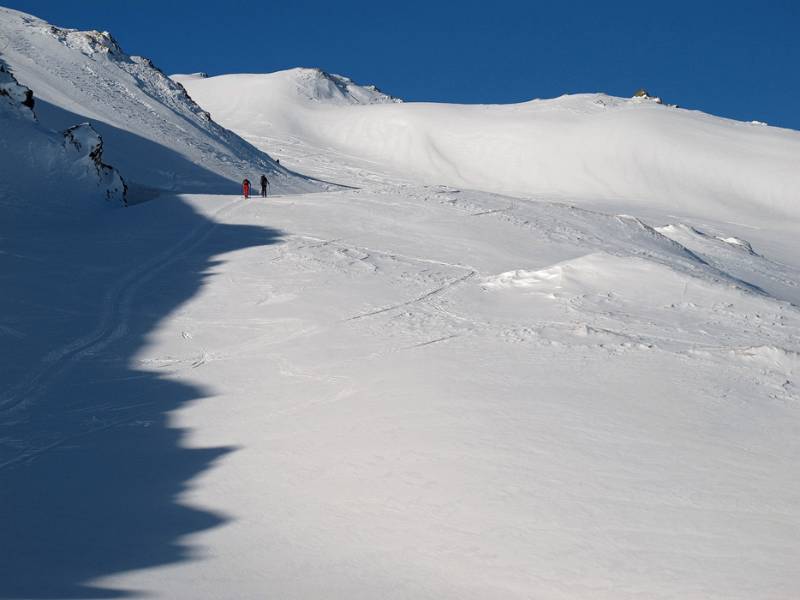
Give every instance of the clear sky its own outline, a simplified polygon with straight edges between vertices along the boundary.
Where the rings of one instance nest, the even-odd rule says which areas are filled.
[[[408,100],[475,103],[514,102],[578,92],[603,92],[626,97],[642,86],[670,103],[743,120],[755,119],[800,130],[800,0],[734,0],[704,1],[598,0],[530,1],[489,0],[419,1],[285,0],[281,1],[209,0],[178,2],[167,0],[0,0],[6,6],[29,12],[60,26],[109,30],[128,53],[146,55],[167,73],[206,71],[211,75],[236,72],[267,72],[298,66],[315,66],[351,77],[360,83],[373,83],[385,91]]]

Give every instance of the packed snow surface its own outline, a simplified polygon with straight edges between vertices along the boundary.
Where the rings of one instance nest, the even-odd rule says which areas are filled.
[[[286,172],[282,193],[246,200],[236,195],[167,194],[124,208],[88,202],[78,178],[59,162],[55,171],[66,187],[22,181],[8,155],[30,165],[59,133],[21,114],[1,121],[24,127],[32,156],[0,146],[0,537],[0,598],[524,599],[791,600],[800,597],[800,341],[800,253],[797,246],[798,132],[739,123],[639,100],[587,95],[499,108],[398,103],[376,90],[311,68],[274,74],[179,78],[203,110],[298,172],[349,186],[302,194],[307,180]],[[0,13],[0,27],[14,39],[6,56],[24,85],[63,110],[73,90],[58,73],[104,73],[81,81],[87,109],[109,126],[92,94],[109,99],[108,72],[136,97],[119,108],[138,136],[160,121],[168,133],[147,138],[162,153],[210,140],[204,163],[227,178],[223,157],[253,166],[250,146],[234,146],[153,100],[106,62],[117,48],[108,35],[50,34],[41,21],[8,11]],[[202,184],[191,161],[170,163],[163,174],[123,136],[109,136],[103,148],[118,147],[141,186],[157,188],[169,177]],[[191,106],[178,88],[166,87],[182,108]],[[26,95],[15,88],[14,111]]]

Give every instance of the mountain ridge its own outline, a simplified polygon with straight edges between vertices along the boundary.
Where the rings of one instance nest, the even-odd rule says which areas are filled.
[[[62,28],[21,12],[0,7],[0,33],[7,41],[1,53],[22,84],[32,89],[39,102],[39,118],[48,128],[61,129],[81,121],[90,121],[104,138],[109,159],[136,185],[163,190],[200,192],[234,190],[242,179],[266,172],[273,179],[276,191],[310,191],[325,189],[324,185],[289,171],[277,164],[269,155],[213,121],[208,113],[194,102],[183,87],[169,78],[148,58],[126,54],[114,37],[108,32]]]

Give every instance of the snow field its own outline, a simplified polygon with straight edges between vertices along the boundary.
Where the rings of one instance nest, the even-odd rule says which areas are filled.
[[[379,91],[311,68],[264,75],[179,76],[189,95],[144,59],[126,56],[109,34],[58,29],[21,13],[0,9],[0,32],[9,40],[2,57],[41,101],[41,137],[78,114],[97,123],[112,164],[155,199],[118,210],[95,210],[62,167],[52,173],[65,180],[65,199],[84,209],[64,212],[48,186],[33,193],[21,183],[5,149],[0,228],[0,434],[0,597],[308,598],[789,599],[799,596],[800,484],[797,479],[800,351],[797,233],[798,132],[729,121],[653,103],[589,94],[508,106],[474,107],[401,103]],[[264,170],[278,183],[268,199],[212,194]],[[25,169],[46,146],[25,124],[32,154],[20,153]],[[322,184],[272,164],[270,155],[299,172],[353,188]],[[205,193],[168,195],[164,189]]]
[[[224,125],[261,147],[273,149],[297,137],[322,151],[332,151],[379,164],[383,170],[401,178],[413,177],[427,182],[515,195],[545,195],[591,207],[611,203],[640,211],[657,209],[686,212],[690,214],[772,222],[799,217],[796,190],[800,188],[800,133],[736,122],[639,99],[628,100],[599,94],[582,94],[513,105],[478,106],[387,102],[367,105],[338,98],[330,102],[306,76],[307,70],[297,69],[265,75],[247,74],[204,78],[177,76],[193,98]]]

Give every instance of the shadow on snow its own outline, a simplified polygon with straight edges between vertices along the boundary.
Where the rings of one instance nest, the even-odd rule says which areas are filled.
[[[45,127],[57,130],[64,130],[76,124],[89,121],[100,134],[103,140],[103,161],[118,169],[131,188],[129,200],[134,203],[140,200],[140,196],[150,197],[149,189],[137,182],[145,181],[152,182],[161,190],[177,193],[220,194],[231,193],[239,188],[240,181],[231,181],[189,160],[170,148],[99,120],[66,110],[37,97],[35,109],[38,118]]]
[[[14,345],[1,338],[2,386],[14,385],[41,366],[44,355],[95,328],[108,298],[102,300],[110,285],[160,252],[164,258],[122,291],[112,312],[106,340],[69,359],[62,358],[26,391],[22,404],[0,412],[0,590],[0,598],[119,598],[137,594],[137,590],[108,589],[91,582],[104,576],[176,563],[194,558],[183,537],[223,524],[227,517],[182,503],[180,497],[190,482],[233,448],[186,448],[182,443],[185,431],[170,425],[168,413],[215,392],[171,379],[168,371],[136,363],[136,357],[160,322],[199,292],[220,254],[279,241],[279,231],[255,226],[216,224],[179,198],[165,198],[123,210],[104,211],[77,229],[73,225],[49,229],[40,223],[19,224],[11,239],[17,256],[36,255],[36,264],[4,254],[0,272],[0,288],[14,291],[0,298],[1,315],[16,315]],[[170,254],[169,248],[184,237],[188,242]],[[120,324],[126,335],[117,338],[111,333]]]

